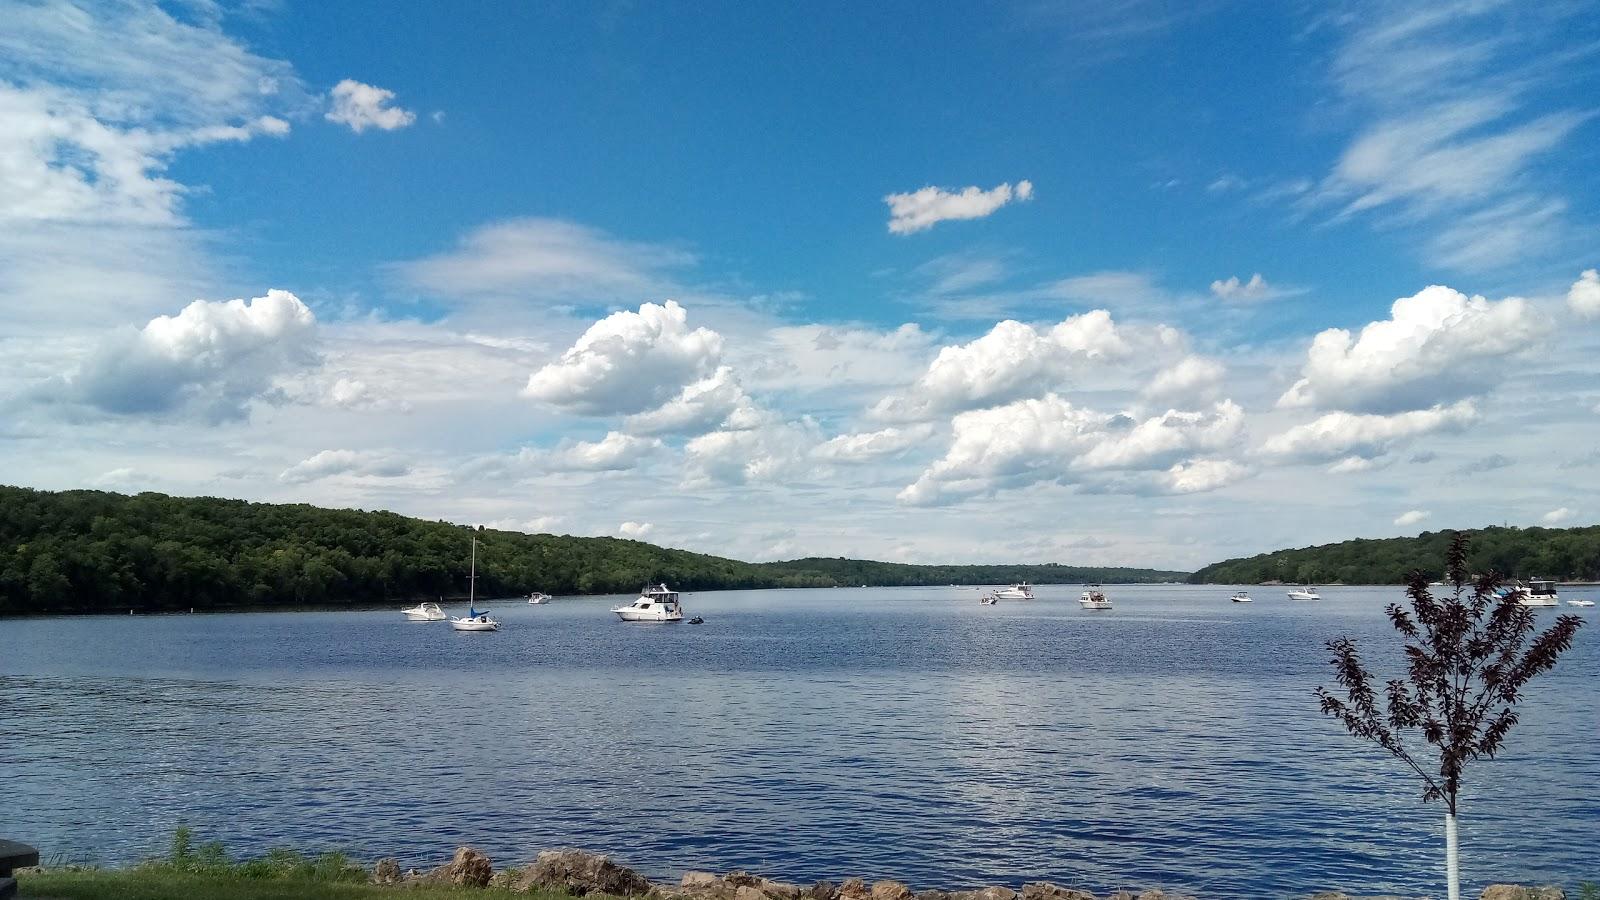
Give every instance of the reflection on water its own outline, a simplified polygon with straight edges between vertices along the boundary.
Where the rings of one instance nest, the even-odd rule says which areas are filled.
[[[947,588],[689,594],[685,602],[706,626],[621,626],[603,611],[614,597],[496,606],[504,631],[472,636],[382,611],[0,621],[0,830],[38,844],[50,855],[118,862],[158,850],[179,823],[250,853],[276,845],[400,856],[407,865],[431,864],[465,841],[508,863],[558,844],[601,848],[657,877],[692,868],[746,868],[797,880],[853,875],[902,877],[925,887],[1040,878],[1097,888],[1158,883],[1220,897],[1278,896],[1339,885],[1371,892],[1436,890],[1441,814],[1395,766],[1318,715],[1312,688],[1328,681],[1323,640],[1342,633],[1392,645],[1381,610],[1392,589],[1326,588],[1323,603],[1229,604],[1230,588],[1113,587],[1114,612],[1080,612],[1074,587],[1042,586],[1038,601],[979,607],[976,592]],[[1600,819],[1596,633],[1584,631],[1575,650],[1535,693],[1505,755],[1471,770],[1462,828],[1468,881],[1595,878],[1592,828]]]

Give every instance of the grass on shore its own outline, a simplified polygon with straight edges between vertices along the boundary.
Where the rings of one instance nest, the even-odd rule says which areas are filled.
[[[311,858],[289,850],[270,850],[266,856],[235,862],[218,841],[194,846],[190,829],[181,828],[174,834],[168,854],[125,868],[113,869],[66,867],[27,872],[18,877],[19,900],[366,900],[370,898],[402,898],[416,900],[470,896],[487,900],[516,897],[525,900],[574,900],[567,893],[543,891],[518,893],[500,888],[469,888],[424,884],[380,885],[370,883],[370,872],[341,853],[327,853]]]
[[[465,896],[490,900],[509,898],[544,900],[572,900],[565,894],[523,894],[497,889],[432,886],[386,886],[363,883],[322,881],[310,878],[288,876],[263,879],[221,874],[195,874],[154,867],[141,866],[125,869],[46,870],[19,878],[19,900],[368,900],[372,898],[415,900],[458,899]]]

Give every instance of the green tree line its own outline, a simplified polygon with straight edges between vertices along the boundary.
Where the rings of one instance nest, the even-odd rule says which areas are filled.
[[[143,493],[132,496],[96,491],[49,492],[0,485],[0,614],[368,604],[467,595],[471,528],[378,512]],[[629,592],[652,580],[685,590],[909,584],[1176,580],[1184,573],[1134,569],[1052,566],[918,566],[843,559],[816,559],[757,564],[619,539],[479,530],[478,595],[509,596],[540,590],[559,595]]]
[[[1402,584],[1411,571],[1422,571],[1431,581],[1444,578],[1442,561],[1456,531],[1437,531],[1413,537],[1353,540],[1305,548],[1284,550],[1214,563],[1190,575],[1190,583],[1219,584],[1255,584],[1267,582],[1370,584]],[[1576,581],[1600,581],[1600,525],[1573,528],[1497,527],[1462,531],[1471,538],[1473,566],[1520,579],[1540,577]]]

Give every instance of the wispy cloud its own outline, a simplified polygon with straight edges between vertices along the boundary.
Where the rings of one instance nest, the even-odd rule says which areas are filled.
[[[984,218],[1012,202],[1025,202],[1033,198],[1033,184],[1023,179],[1014,187],[1008,182],[988,190],[973,186],[955,191],[929,186],[909,193],[892,193],[883,198],[890,211],[888,228],[891,233],[904,235],[926,230],[943,221]]]
[[[345,125],[358,134],[369,128],[390,131],[407,127],[414,123],[416,117],[414,112],[392,104],[397,96],[393,91],[345,78],[330,91],[331,107],[324,116],[329,121]]]

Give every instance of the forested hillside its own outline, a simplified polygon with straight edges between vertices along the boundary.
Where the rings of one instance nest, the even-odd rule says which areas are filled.
[[[1189,577],[1191,583],[1252,584],[1270,581],[1305,583],[1400,584],[1412,570],[1420,570],[1433,579],[1441,578],[1446,549],[1454,532],[1438,531],[1405,538],[1352,540],[1328,545],[1281,551],[1220,562],[1204,567]],[[1513,578],[1545,577],[1584,581],[1600,580],[1600,525],[1565,529],[1500,527],[1471,530],[1471,564],[1476,571],[1496,570]]]
[[[467,594],[470,528],[416,519],[395,514],[147,493],[133,496],[94,491],[48,492],[0,486],[0,614],[308,605],[349,605]],[[830,559],[760,565],[614,538],[538,535],[480,530],[478,591],[483,596],[511,596],[536,589],[558,594],[626,592],[654,579],[685,590],[728,588],[947,583],[991,580],[1172,580],[1184,573],[1040,566],[994,567],[924,567]]]

